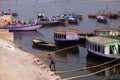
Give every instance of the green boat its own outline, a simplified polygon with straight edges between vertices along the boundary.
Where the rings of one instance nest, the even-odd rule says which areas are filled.
[[[120,58],[120,40],[107,37],[98,36],[95,36],[91,37],[86,37],[86,46],[87,50],[89,53],[97,55],[102,57],[113,58]]]

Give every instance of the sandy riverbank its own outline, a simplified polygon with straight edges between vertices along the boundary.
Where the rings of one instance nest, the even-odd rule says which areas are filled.
[[[7,41],[7,42],[3,40],[0,39],[0,80],[61,80],[61,78],[59,76],[55,75],[55,73],[51,71],[50,70],[38,57],[30,53],[24,51],[20,49],[15,45],[11,42]]]

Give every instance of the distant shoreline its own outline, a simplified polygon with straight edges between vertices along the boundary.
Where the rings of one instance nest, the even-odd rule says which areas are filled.
[[[74,0],[75,1],[80,1],[87,2],[85,1],[94,2],[120,2],[120,0]],[[72,1],[74,1],[72,0],[70,0]]]

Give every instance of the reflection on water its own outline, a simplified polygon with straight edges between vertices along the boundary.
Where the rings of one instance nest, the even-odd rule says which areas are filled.
[[[50,48],[46,47],[41,46],[43,47],[40,46],[32,45],[32,48],[35,49],[43,51],[47,51],[51,52],[55,51],[55,48],[51,48],[49,47]]]
[[[63,47],[57,47],[54,54],[55,54],[55,57],[60,60],[62,60],[62,62],[74,62],[75,63],[79,61],[79,47],[75,47],[70,49],[64,50],[57,52],[57,50],[60,50],[65,48]]]
[[[44,37],[43,34],[37,31],[17,31],[13,32],[14,34],[14,43],[16,43],[16,45],[21,46],[23,48],[27,50],[31,50],[32,48],[32,39],[36,37],[39,38],[37,37],[41,38],[39,37]],[[28,44],[29,44],[29,45],[28,46]],[[27,48],[28,49],[26,49],[26,48]]]
[[[43,37],[43,34],[39,33],[41,32],[35,31],[15,31],[14,34],[14,38],[15,40],[19,39],[17,40],[22,40],[23,37],[41,37],[39,36]]]

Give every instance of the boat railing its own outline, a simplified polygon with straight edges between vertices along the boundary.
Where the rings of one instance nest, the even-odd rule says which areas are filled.
[[[60,29],[58,30],[54,30],[54,33],[58,34],[62,34],[71,33],[78,33],[80,31],[76,29],[68,29],[66,30]]]
[[[78,33],[80,31],[76,29],[67,29],[66,32],[71,32]]]
[[[54,33],[59,34],[65,34],[67,33],[63,30],[61,29],[59,30],[54,30]]]

